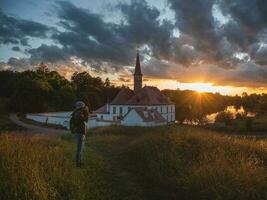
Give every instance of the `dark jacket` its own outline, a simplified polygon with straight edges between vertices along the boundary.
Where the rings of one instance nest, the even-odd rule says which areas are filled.
[[[74,110],[72,114],[71,114],[75,119],[75,129],[77,134],[86,134],[86,129],[85,122],[89,121],[88,120],[88,109],[81,108],[81,109]]]

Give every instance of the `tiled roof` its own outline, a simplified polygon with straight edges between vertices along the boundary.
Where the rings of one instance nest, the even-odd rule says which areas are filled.
[[[172,104],[172,102],[163,94],[161,92],[158,88],[149,86],[145,86],[137,93],[130,98],[125,104],[134,105],[157,105],[168,104]]]
[[[117,105],[158,105],[173,104],[173,102],[172,102],[163,94],[161,92],[158,88],[149,86],[145,86],[137,93],[136,93],[131,90],[127,88],[123,88],[118,94],[115,98],[110,104]]]
[[[114,104],[116,105],[120,104],[121,105],[126,103],[130,98],[134,96],[134,92],[128,88],[124,88],[122,89],[121,89],[117,95],[110,104]]]
[[[147,110],[146,108],[142,107],[134,107],[136,108],[131,108],[136,111],[139,116],[146,122],[151,122],[153,121],[157,123],[167,122],[165,118],[161,115],[160,114],[158,111],[153,109],[154,110]],[[124,117],[130,112],[132,111],[130,110]]]
[[[99,108],[92,113],[99,114],[108,114],[107,109],[107,104],[105,104],[105,105]]]

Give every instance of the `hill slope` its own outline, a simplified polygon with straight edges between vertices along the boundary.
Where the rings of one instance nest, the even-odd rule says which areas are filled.
[[[75,144],[70,134],[58,138],[4,134],[0,135],[0,189],[1,199],[102,199],[131,199],[135,200],[140,199],[267,199],[267,177],[266,172],[267,142],[259,140],[240,139],[222,135],[195,128],[169,126],[171,127],[143,128],[108,127],[95,129],[89,134],[84,156],[84,165],[82,169],[75,169],[74,164]]]

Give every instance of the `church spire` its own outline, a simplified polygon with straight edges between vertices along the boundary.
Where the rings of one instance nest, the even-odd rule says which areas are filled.
[[[134,75],[142,75],[141,70],[140,61],[139,57],[139,53],[137,50],[137,53],[136,62]]]
[[[137,92],[141,90],[142,88],[142,77],[141,68],[139,56],[139,52],[137,50],[136,62],[134,76],[134,91]]]

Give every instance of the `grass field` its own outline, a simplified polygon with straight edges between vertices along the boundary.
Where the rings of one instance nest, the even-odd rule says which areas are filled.
[[[5,133],[0,135],[0,199],[70,199],[115,200],[168,199],[246,199],[250,200],[257,199],[267,199],[267,141],[263,140],[244,139],[212,132],[196,128],[179,126],[168,126],[170,127],[142,128],[108,127],[95,129],[89,133],[84,154],[84,165],[80,170],[74,167],[75,144],[71,134],[60,137],[34,136]]]

